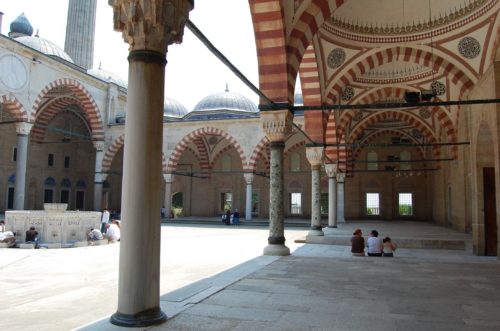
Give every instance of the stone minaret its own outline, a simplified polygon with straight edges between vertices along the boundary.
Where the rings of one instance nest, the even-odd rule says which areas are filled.
[[[94,39],[95,31],[96,9],[97,0],[69,0],[65,45],[64,50],[74,61],[74,63],[86,69],[91,69],[93,65]]]

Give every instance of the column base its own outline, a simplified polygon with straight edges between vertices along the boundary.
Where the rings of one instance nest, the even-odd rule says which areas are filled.
[[[263,255],[276,256],[286,256],[290,255],[290,250],[287,246],[279,244],[270,244],[264,248]]]
[[[167,315],[159,308],[154,308],[132,315],[124,314],[117,312],[111,316],[110,321],[112,324],[125,327],[141,327],[155,325],[163,323],[167,320]]]
[[[309,236],[324,236],[324,233],[321,227],[313,226],[312,226],[308,233]]]

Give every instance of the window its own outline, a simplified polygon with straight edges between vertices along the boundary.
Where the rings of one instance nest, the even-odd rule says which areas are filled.
[[[299,172],[300,170],[300,155],[297,153],[292,153],[290,156],[290,171],[293,172]]]
[[[70,166],[70,158],[69,156],[65,156],[64,159],[64,168],[68,169]]]
[[[44,203],[52,203],[53,201],[53,189],[45,189],[44,192]]]
[[[231,210],[232,208],[232,193],[228,192],[224,192],[220,194],[221,200],[220,210],[223,212],[229,209]]]
[[[76,201],[75,205],[77,210],[82,210],[84,209],[85,197],[85,192],[80,190],[76,192]]]
[[[8,188],[7,208],[8,209],[13,209],[14,207],[14,187],[10,186]]]
[[[411,153],[407,151],[402,151],[400,154],[400,159],[401,161],[400,166],[400,170],[411,170],[411,163],[403,161],[410,161],[411,159]]]
[[[231,171],[231,162],[232,164],[231,156],[229,155],[224,155],[222,159],[222,171],[228,172]]]
[[[69,192],[70,194],[69,190],[65,189],[63,189],[62,191],[61,189],[60,196],[60,202],[63,203],[69,203]]]
[[[377,164],[378,159],[378,155],[376,152],[372,151],[367,154],[367,170],[378,170],[378,162]]]
[[[48,166],[53,166],[54,164],[54,154],[50,153],[48,155]]]
[[[17,161],[17,147],[14,147],[13,150],[12,157],[12,161],[15,162]]]
[[[328,199],[328,193],[321,193],[320,198],[320,207],[321,215],[328,215],[328,204],[329,206]]]
[[[380,208],[379,193],[367,193],[366,196],[366,214],[369,215],[380,215]]]
[[[402,216],[409,216],[413,215],[412,197],[412,193],[399,193],[399,200],[398,204],[399,208],[399,215]]]
[[[290,208],[290,213],[293,215],[301,215],[302,213],[302,203],[301,198],[302,200],[302,194],[300,193],[291,193],[290,196],[290,203],[291,201]]]

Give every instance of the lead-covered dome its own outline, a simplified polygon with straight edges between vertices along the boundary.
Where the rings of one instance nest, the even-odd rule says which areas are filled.
[[[49,56],[57,57],[69,62],[74,63],[70,56],[61,49],[60,47],[49,41],[36,35],[34,36],[24,36],[16,38],[15,40],[27,46],[36,50]]]
[[[122,87],[127,88],[128,85],[126,81],[119,76],[107,70],[103,69],[100,67],[97,69],[91,69],[87,70],[87,73],[91,75],[104,81],[114,83]]]
[[[202,111],[225,110],[241,111],[250,112],[258,112],[257,106],[250,100],[244,96],[240,94],[232,92],[231,93],[227,88],[224,92],[212,94],[202,99],[195,107],[193,111]]]
[[[184,117],[188,112],[187,108],[179,102],[173,99],[169,98],[165,98],[164,104],[164,108],[163,112],[164,120],[174,119],[178,119]]]
[[[19,37],[22,36],[32,36],[33,32],[33,28],[31,24],[23,12],[22,14],[17,17],[10,25],[10,29],[9,36],[13,38]]]

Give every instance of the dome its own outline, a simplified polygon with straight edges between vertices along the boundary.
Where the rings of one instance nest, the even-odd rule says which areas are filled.
[[[97,69],[91,69],[87,70],[87,73],[91,75],[104,81],[114,83],[122,87],[127,88],[128,85],[126,81],[117,75],[100,67]]]
[[[69,62],[74,63],[70,56],[61,49],[60,47],[49,41],[36,35],[35,37],[29,36],[24,36],[16,38],[15,40],[27,46],[47,55],[60,58]]]
[[[244,112],[258,113],[258,109],[256,105],[250,100],[244,96],[237,93],[230,92],[226,87],[225,92],[213,94],[206,97],[199,102],[194,108],[193,112],[221,110],[226,110]]]
[[[181,118],[185,116],[188,112],[187,108],[179,102],[173,99],[169,98],[165,98],[164,104],[163,117]]]
[[[17,17],[10,25],[10,31],[9,36],[15,37],[22,36],[31,36],[33,33],[33,28],[26,16],[23,13]]]

